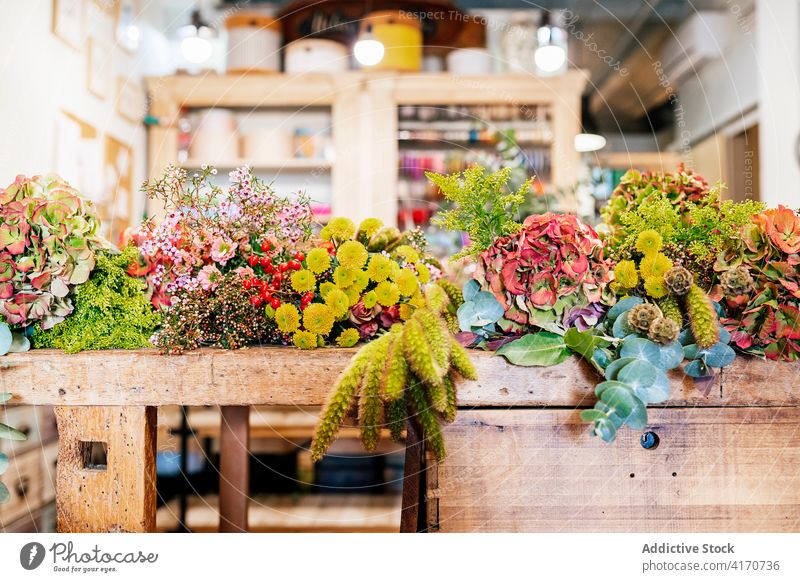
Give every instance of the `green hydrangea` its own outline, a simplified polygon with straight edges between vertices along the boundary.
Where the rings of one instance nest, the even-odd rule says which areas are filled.
[[[128,247],[122,254],[98,253],[96,266],[87,282],[79,286],[74,295],[75,308],[72,314],[59,324],[48,330],[43,330],[37,325],[32,341],[36,348],[58,348],[70,353],[96,349],[134,349],[148,346],[150,338],[160,322],[160,316],[152,307],[146,294],[143,281],[129,276],[126,269],[136,258],[138,252],[135,247]]]

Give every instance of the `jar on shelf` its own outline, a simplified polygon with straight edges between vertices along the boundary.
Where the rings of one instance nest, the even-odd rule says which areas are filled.
[[[255,165],[264,165],[279,164],[292,158],[292,136],[290,132],[281,128],[257,128],[242,136],[242,155],[245,160]]]
[[[238,159],[239,149],[236,118],[231,110],[220,108],[213,108],[195,111],[191,142],[189,146],[189,157],[198,162],[219,165],[224,165]]]
[[[292,42],[285,47],[285,58],[284,67],[286,73],[298,73],[319,72],[334,73],[348,70],[349,62],[349,50],[344,44],[328,39],[303,39]]]
[[[374,70],[416,71],[421,70],[423,44],[422,23],[409,12],[398,10],[373,11],[361,20],[361,31],[363,35],[370,26],[373,37],[384,45],[385,51],[383,59],[376,65],[367,68]]]
[[[232,73],[247,73],[251,72],[264,73],[278,72],[280,68],[280,50],[282,42],[280,23],[273,17],[257,13],[238,13],[230,16],[226,19],[225,24],[228,34],[227,57],[227,72]]]

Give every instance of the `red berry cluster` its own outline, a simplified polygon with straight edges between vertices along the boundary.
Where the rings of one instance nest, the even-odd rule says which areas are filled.
[[[261,271],[261,277],[255,276],[249,279],[243,279],[242,284],[245,290],[256,289],[260,292],[250,296],[250,302],[255,308],[267,304],[276,310],[282,303],[280,296],[285,296],[284,285],[289,278],[285,275],[289,271],[296,271],[302,269],[302,262],[305,258],[304,253],[297,251],[291,256],[276,247],[273,242],[264,240],[259,245],[262,255],[254,253],[247,257],[247,262],[250,267]],[[306,293],[301,301],[303,307],[313,300],[313,293]],[[311,299],[306,299],[309,295]]]

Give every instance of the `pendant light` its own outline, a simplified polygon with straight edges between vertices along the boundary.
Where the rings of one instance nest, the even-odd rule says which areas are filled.
[[[540,72],[547,74],[551,74],[560,70],[566,62],[567,56],[566,51],[562,44],[565,38],[565,34],[563,30],[550,24],[550,11],[544,10],[542,14],[542,18],[540,26],[537,31],[537,47],[534,56],[535,63]]]
[[[356,59],[362,66],[374,66],[381,62],[385,53],[385,48],[383,44],[375,38],[372,32],[372,24],[367,24],[364,31],[359,37],[353,48],[353,52]]]
[[[199,10],[195,9],[192,13],[191,18],[191,24],[181,27],[178,31],[178,36],[181,40],[181,52],[184,58],[189,62],[196,65],[201,65],[207,62],[211,57],[213,53],[213,47],[211,40],[215,35],[213,30],[207,23],[203,21]]]
[[[605,137],[599,134],[587,133],[576,134],[574,138],[574,148],[577,152],[584,153],[597,151],[605,147],[607,141]]]

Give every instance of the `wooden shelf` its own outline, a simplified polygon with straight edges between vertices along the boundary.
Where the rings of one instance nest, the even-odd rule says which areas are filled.
[[[266,163],[252,163],[245,159],[223,160],[215,162],[210,162],[203,160],[189,159],[180,166],[192,170],[199,169],[204,164],[211,165],[220,170],[230,170],[244,166],[248,166],[257,171],[261,170],[266,171],[319,171],[330,172],[333,164],[330,160],[309,159],[300,158]]]

